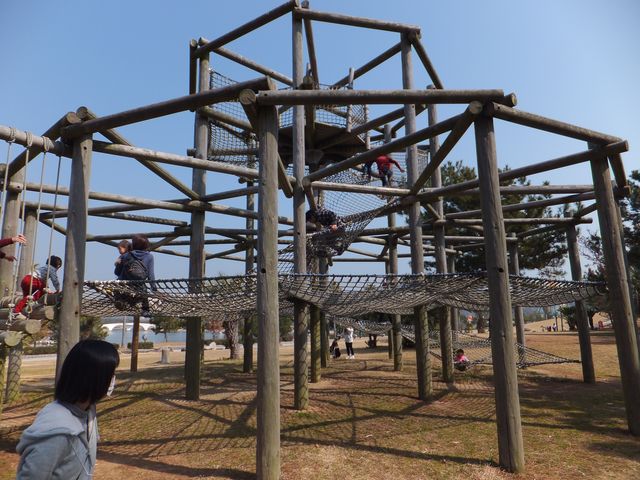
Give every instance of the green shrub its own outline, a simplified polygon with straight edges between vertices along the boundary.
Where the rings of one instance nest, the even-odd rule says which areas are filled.
[[[152,342],[146,341],[140,341],[138,345],[138,349],[153,349],[154,347],[154,343]],[[131,342],[130,341],[127,345],[127,349],[131,350],[132,346]]]
[[[41,346],[33,347],[31,346],[25,347],[24,353],[27,355],[36,355],[49,354],[53,354],[57,353],[57,345],[48,345],[46,346]]]

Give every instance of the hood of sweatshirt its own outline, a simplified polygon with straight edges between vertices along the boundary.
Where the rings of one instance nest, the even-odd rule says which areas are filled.
[[[43,408],[37,415],[32,425],[27,428],[23,433],[16,449],[19,454],[23,452],[27,446],[44,438],[61,434],[74,436],[78,436],[85,431],[83,421],[86,422],[86,417],[83,419],[75,415],[66,407],[56,401],[54,401]],[[88,416],[90,412],[84,412]]]
[[[133,251],[129,252],[133,257],[141,261],[145,259],[147,257],[152,255],[151,252],[143,250],[131,250]]]

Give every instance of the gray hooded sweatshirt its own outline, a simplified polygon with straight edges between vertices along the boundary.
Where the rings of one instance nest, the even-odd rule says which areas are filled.
[[[48,479],[59,480],[91,479],[96,460],[97,439],[98,437],[95,404],[85,411],[74,405],[54,401],[43,408],[37,415],[32,425],[24,431],[16,449],[21,456],[16,479],[21,480]]]

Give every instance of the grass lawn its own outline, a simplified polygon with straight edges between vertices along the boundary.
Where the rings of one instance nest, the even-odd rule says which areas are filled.
[[[640,479],[640,439],[628,435],[613,334],[597,332],[593,337],[597,385],[582,384],[580,364],[568,364],[533,367],[519,372],[526,472],[515,477],[497,469],[497,445],[491,368],[475,367],[469,372],[456,372],[456,385],[450,389],[436,380],[434,400],[426,404],[416,399],[414,351],[405,351],[405,371],[394,372],[384,342],[375,352],[356,342],[356,360],[337,359],[323,373],[322,381],[310,387],[310,409],[300,412],[293,410],[293,370],[291,348],[281,349],[282,399],[282,479],[456,479],[483,480],[509,478],[534,479],[590,478],[599,479]],[[241,362],[208,357],[204,370],[201,401],[193,402],[183,400],[182,356],[175,354],[173,366],[159,366],[157,352],[141,356],[141,371],[134,375],[119,371],[115,395],[98,406],[101,439],[95,479],[116,479],[255,478],[256,376],[241,373]],[[5,409],[0,420],[0,480],[14,478],[18,457],[13,451],[23,429],[29,425],[38,409],[51,400],[51,365],[26,365],[23,396]],[[530,334],[526,337],[529,346],[564,356],[579,359],[577,336],[572,333]],[[434,375],[439,380],[439,364],[433,361]]]

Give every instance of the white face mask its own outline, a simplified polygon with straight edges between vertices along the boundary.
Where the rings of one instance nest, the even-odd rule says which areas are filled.
[[[114,390],[115,386],[115,375],[114,375],[111,380],[111,382],[107,391],[106,396],[109,397],[111,396]]]

